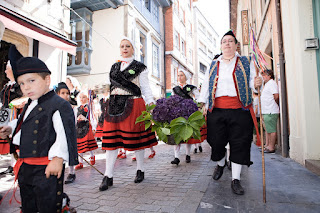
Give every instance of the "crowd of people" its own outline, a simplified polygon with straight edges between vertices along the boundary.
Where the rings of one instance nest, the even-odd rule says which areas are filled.
[[[105,151],[105,171],[99,190],[104,191],[113,186],[114,166],[117,158],[126,158],[126,151],[134,151],[133,160],[137,162],[136,175],[133,182],[138,183],[143,182],[145,172],[144,161],[145,149],[150,148],[151,152],[148,158],[153,158],[156,153],[154,148],[158,143],[156,135],[150,128],[146,130],[144,125],[135,124],[136,120],[146,108],[146,104],[151,105],[156,103],[148,81],[148,68],[142,63],[134,59],[134,44],[128,37],[122,37],[120,44],[120,60],[111,66],[110,77],[98,107],[94,106],[96,96],[93,92],[83,88],[74,77],[68,76],[65,82],[60,82],[54,90],[50,89],[50,71],[40,59],[32,57],[23,57],[13,44],[10,49],[6,72],[9,81],[1,92],[1,110],[11,115],[1,124],[0,135],[0,154],[12,153],[11,165],[2,174],[13,173],[19,184],[22,204],[22,212],[58,212],[65,208],[62,204],[66,196],[63,192],[63,183],[70,184],[76,180],[76,171],[83,168],[84,160],[95,166],[95,150],[99,148],[97,141],[102,141],[101,149]],[[259,87],[262,91],[261,100],[263,118],[267,139],[265,153],[275,153],[277,121],[279,116],[279,94],[271,69],[259,74],[250,57],[241,56],[236,52],[237,40],[233,32],[229,31],[222,37],[221,44],[222,54],[215,58],[206,74],[200,92],[196,86],[190,84],[191,74],[183,69],[178,72],[178,85],[173,88],[173,93],[185,99],[193,99],[202,105],[198,108],[206,117],[207,122],[201,129],[201,140],[192,138],[185,142],[173,146],[174,159],[170,163],[178,166],[180,162],[180,146],[186,146],[186,163],[191,163],[191,147],[194,143],[194,153],[203,151],[201,144],[206,139],[211,147],[211,160],[218,162],[213,174],[214,181],[220,179],[226,164],[232,171],[231,189],[234,193],[240,195],[244,194],[244,190],[240,183],[241,165],[251,166],[250,154],[254,125],[259,140],[259,132],[257,127],[258,103],[253,97]],[[64,182],[65,165],[68,165],[68,175]],[[85,160],[84,152],[90,154],[89,161]],[[18,152],[19,156],[16,160],[13,154]],[[6,139],[12,140],[10,146]]]

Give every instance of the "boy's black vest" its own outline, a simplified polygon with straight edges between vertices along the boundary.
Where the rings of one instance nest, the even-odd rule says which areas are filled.
[[[30,98],[18,120],[16,129],[14,130],[13,137],[21,128],[20,148],[20,158],[41,157],[47,156],[50,149],[56,140],[56,133],[53,126],[52,116],[58,110],[61,116],[65,132],[67,139],[69,155],[69,164],[74,165],[78,164],[75,122],[73,111],[69,103],[60,97],[52,90],[39,98],[38,103],[23,122],[22,121],[26,110],[31,102]]]

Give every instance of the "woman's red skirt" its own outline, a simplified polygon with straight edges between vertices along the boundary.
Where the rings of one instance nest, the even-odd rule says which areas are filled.
[[[8,154],[10,151],[10,146],[8,142],[7,143],[6,139],[0,139],[0,154]]]
[[[93,134],[91,125],[89,125],[89,130],[87,134],[87,135],[82,138],[77,138],[77,143],[78,153],[83,153],[85,152],[94,150],[98,148],[98,147],[97,143]]]
[[[103,127],[99,125],[97,125],[96,132],[94,136],[97,138],[102,138],[103,134],[102,135],[103,131]]]
[[[158,143],[156,138],[154,132],[151,132],[151,129],[145,130],[145,126],[143,123],[139,123],[135,124],[136,119],[141,115],[142,111],[145,111],[146,109],[144,100],[141,98],[133,99],[133,104],[132,111],[129,116],[122,121],[117,123],[104,120],[102,138],[102,150],[112,150],[120,148],[124,148],[126,150],[131,151],[149,148],[156,145]]]

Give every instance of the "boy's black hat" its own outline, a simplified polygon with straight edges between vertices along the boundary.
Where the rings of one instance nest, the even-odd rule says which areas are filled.
[[[10,62],[12,69],[13,73],[17,72],[16,71],[16,64],[19,59],[23,58],[23,57],[19,51],[17,49],[15,45],[11,45],[9,51],[8,58]]]
[[[67,87],[66,83],[62,82],[59,82],[57,88],[55,90],[56,94],[57,93],[62,89],[66,89],[70,92],[69,88]]]
[[[228,32],[224,34],[221,40],[226,36],[229,35],[233,36],[235,38],[235,42],[237,45],[238,41],[232,30],[229,30]]]
[[[51,74],[50,70],[49,70],[44,62],[37,58],[33,57],[24,57],[20,59],[19,59],[16,64],[16,71],[12,70],[14,71],[13,73],[16,80],[20,76],[29,73],[47,73]]]

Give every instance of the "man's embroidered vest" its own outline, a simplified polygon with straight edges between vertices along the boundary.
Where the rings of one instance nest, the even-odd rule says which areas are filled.
[[[237,96],[243,107],[244,108],[248,108],[252,103],[252,94],[251,89],[249,85],[250,79],[250,67],[251,57],[242,56],[237,58],[235,65],[235,68],[232,75],[233,75],[234,82],[237,93]],[[209,74],[209,111],[211,112],[214,107],[215,98],[216,90],[219,78],[219,66],[220,62],[218,61],[213,61],[210,67]]]

